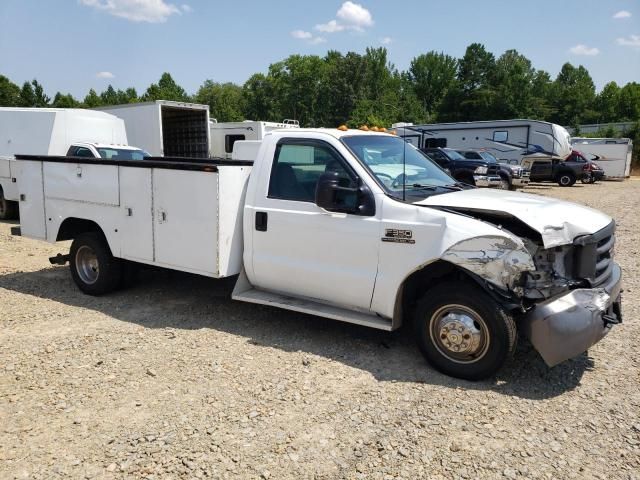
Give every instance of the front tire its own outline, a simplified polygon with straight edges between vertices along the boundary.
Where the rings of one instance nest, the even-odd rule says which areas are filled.
[[[500,186],[499,188],[503,190],[511,190],[511,184],[509,180],[506,176],[501,176]]]
[[[576,183],[577,179],[576,175],[572,172],[564,172],[559,174],[558,173],[557,182],[558,184],[563,187],[568,187],[572,186]]]
[[[480,380],[494,375],[502,366],[515,349],[517,335],[515,323],[511,315],[506,311],[485,292],[474,285],[464,282],[448,282],[439,285],[430,290],[419,300],[414,316],[414,323],[418,345],[423,355],[432,366],[446,375],[468,380]]]
[[[119,287],[122,277],[122,265],[121,261],[113,257],[106,241],[99,233],[92,232],[81,234],[73,240],[70,251],[70,267],[72,278],[80,290],[89,295],[100,295],[111,292]]]

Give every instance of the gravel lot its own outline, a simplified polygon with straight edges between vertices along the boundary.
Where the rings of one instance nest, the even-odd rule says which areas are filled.
[[[522,341],[514,358],[495,380],[475,383],[452,379],[435,372],[424,362],[407,328],[391,334],[280,310],[233,302],[227,297],[232,284],[173,272],[144,272],[140,283],[128,290],[100,298],[85,297],[73,285],[67,268],[49,266],[47,257],[67,250],[67,245],[53,245],[9,236],[10,223],[0,223],[0,478],[374,478],[567,478],[640,479],[640,358],[638,354],[640,299],[640,178],[631,180],[568,188],[539,184],[526,189],[530,192],[573,200],[604,210],[618,221],[616,256],[625,273],[624,323],[586,354],[551,369]]]

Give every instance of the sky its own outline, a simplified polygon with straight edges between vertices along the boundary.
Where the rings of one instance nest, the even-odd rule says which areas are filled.
[[[267,71],[269,65],[293,54],[325,54],[329,50],[364,52],[368,46],[387,48],[390,61],[399,69],[407,69],[415,56],[434,49],[460,58],[470,43],[480,42],[497,57],[508,49],[516,49],[531,60],[535,68],[547,70],[554,78],[565,62],[584,65],[590,72],[599,91],[609,80],[621,84],[640,80],[640,0],[450,0],[446,2],[430,0],[404,0],[400,2],[371,0],[270,0],[219,1],[214,0],[0,0],[0,73],[19,84],[36,77],[51,97],[56,91],[69,92],[81,100],[92,87],[99,93],[111,84],[116,88],[135,87],[140,95],[167,70],[188,93],[194,93],[206,79],[242,84],[254,73]]]

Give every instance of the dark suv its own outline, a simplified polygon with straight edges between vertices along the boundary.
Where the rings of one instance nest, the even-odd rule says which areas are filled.
[[[511,165],[506,163],[502,163],[490,152],[483,150],[457,150],[458,153],[471,160],[484,160],[492,164],[497,164],[500,169],[499,174],[501,178],[501,188],[511,190],[526,186],[529,182],[530,171],[527,169],[519,165]]]
[[[498,164],[491,163],[483,159],[479,160],[467,159],[456,151],[449,148],[423,148],[422,152],[444,169],[449,171],[450,175],[455,179],[460,182],[481,187],[501,187],[500,168]]]

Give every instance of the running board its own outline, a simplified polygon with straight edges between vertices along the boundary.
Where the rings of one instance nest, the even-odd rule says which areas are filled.
[[[388,331],[392,331],[392,324],[390,320],[386,320],[376,315],[358,312],[334,306],[324,304],[311,300],[297,298],[266,291],[254,288],[250,288],[241,292],[234,291],[231,297],[235,300],[251,303],[271,306],[303,313],[332,319]]]

